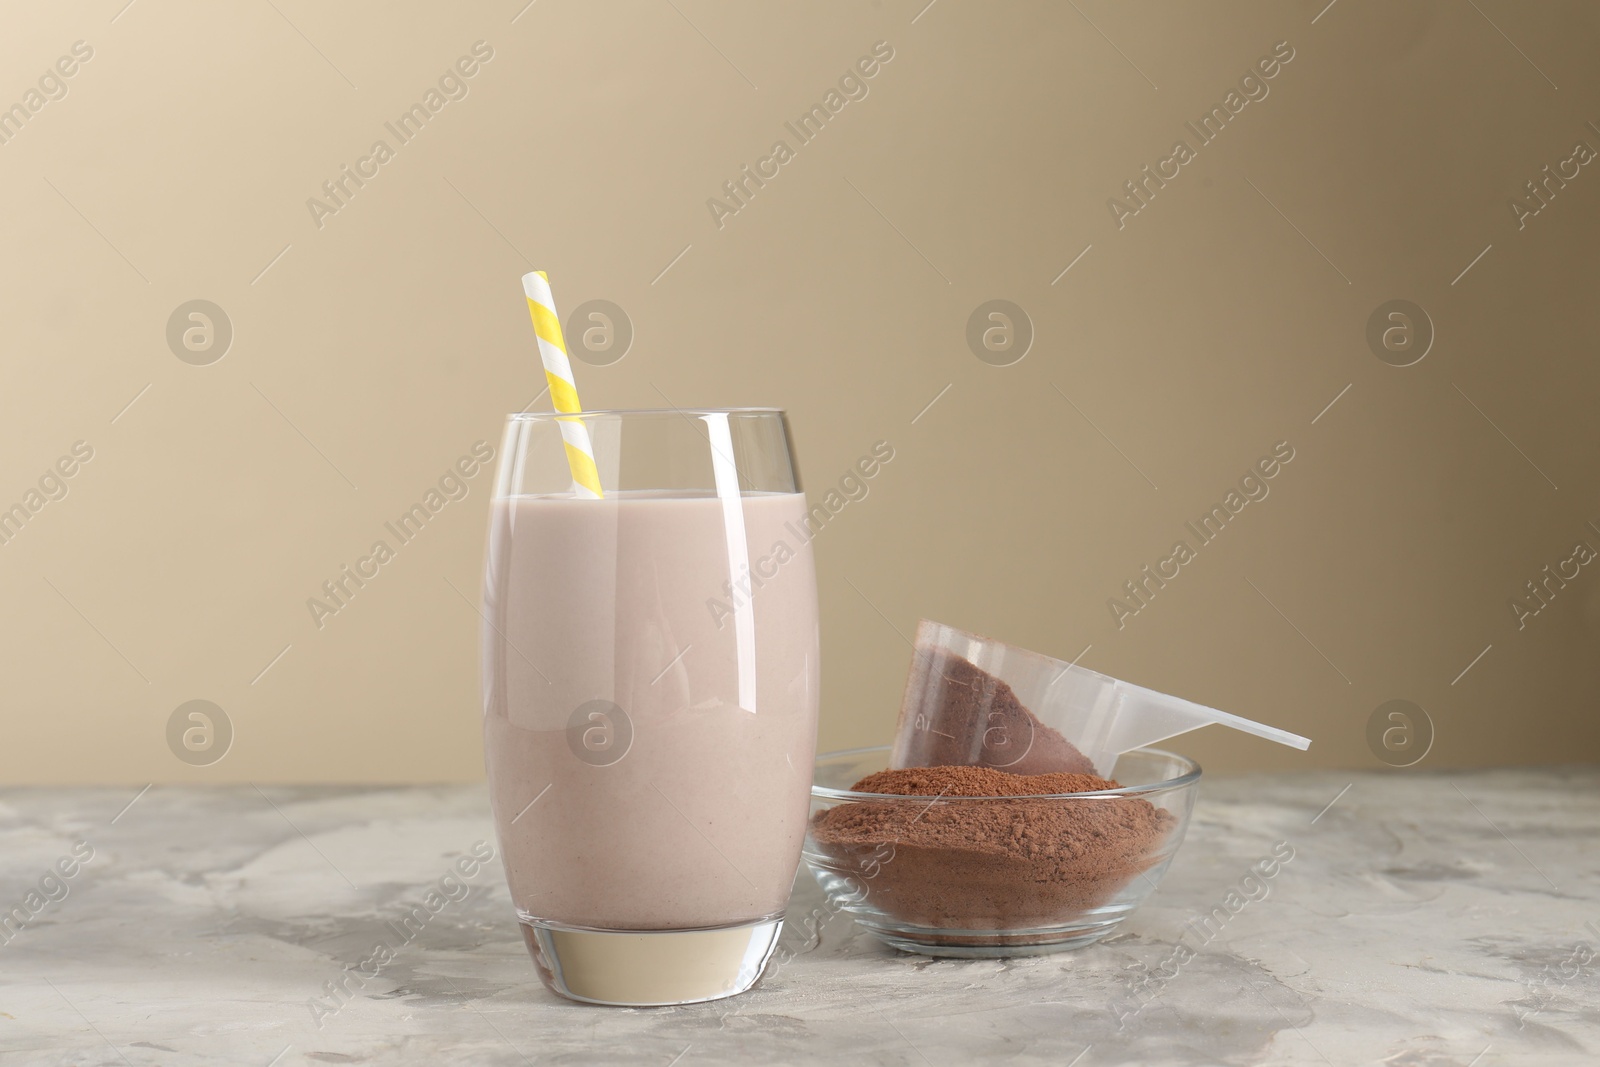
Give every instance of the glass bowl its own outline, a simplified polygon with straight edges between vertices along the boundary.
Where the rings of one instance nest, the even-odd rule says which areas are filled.
[[[933,797],[861,793],[849,789],[857,780],[887,766],[889,750],[886,746],[827,753],[817,758],[804,856],[834,912],[844,912],[885,943],[910,952],[953,957],[1000,957],[1051,952],[1086,946],[1108,935],[1153,891],[1183,839],[1201,776],[1200,766],[1186,757],[1148,747],[1123,754],[1115,767],[1120,788],[1091,792],[1015,797]]]

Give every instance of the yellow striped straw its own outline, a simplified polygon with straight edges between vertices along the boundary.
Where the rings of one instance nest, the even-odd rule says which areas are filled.
[[[524,275],[522,279],[554,408],[559,413],[577,414],[582,412],[563,335],[546,273],[537,271]],[[587,427],[581,419],[558,419],[572,476],[574,495],[587,499],[601,499],[603,494]]]

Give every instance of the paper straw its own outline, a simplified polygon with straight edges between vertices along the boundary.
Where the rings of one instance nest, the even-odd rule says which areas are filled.
[[[522,279],[554,408],[559,413],[578,414],[582,411],[565,345],[560,322],[545,271],[536,271],[524,275]],[[581,419],[558,419],[568,461],[575,495],[585,499],[601,499],[603,494],[587,427]]]

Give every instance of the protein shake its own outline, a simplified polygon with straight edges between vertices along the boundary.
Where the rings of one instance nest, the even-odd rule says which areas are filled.
[[[684,493],[618,490],[597,501],[561,496],[508,496],[493,501],[485,600],[485,749],[490,792],[514,903],[524,924],[626,931],[690,930],[753,922],[781,915],[788,898],[806,825],[819,685],[818,624],[813,558],[805,536],[805,501],[801,493]]]

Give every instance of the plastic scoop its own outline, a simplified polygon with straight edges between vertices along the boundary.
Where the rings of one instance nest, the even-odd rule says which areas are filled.
[[[891,756],[891,768],[948,765],[981,765],[1025,774],[1089,771],[1110,778],[1120,754],[1211,724],[1220,724],[1304,751],[1311,739],[1142,687],[1065,662],[926,620],[921,620]]]

